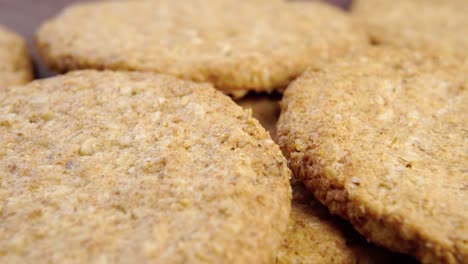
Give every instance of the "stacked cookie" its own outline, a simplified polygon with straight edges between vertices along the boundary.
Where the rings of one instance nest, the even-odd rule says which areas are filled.
[[[460,1],[355,1],[351,15],[322,2],[268,0],[139,0],[81,3],[68,8],[41,26],[35,42],[44,62],[62,75],[16,87],[32,76],[23,41],[11,33],[0,33],[1,62],[5,64],[0,71],[0,212],[0,263],[60,262],[149,263],[410,263],[416,260],[390,251],[412,255],[424,263],[468,263],[468,169],[467,99],[468,73],[464,34],[466,2]],[[244,98],[248,92],[266,93]],[[393,23],[406,17],[411,23]],[[280,110],[276,103],[284,90]],[[227,95],[234,97],[246,112]]]

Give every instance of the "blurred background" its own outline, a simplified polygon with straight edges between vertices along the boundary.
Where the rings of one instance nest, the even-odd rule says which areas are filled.
[[[66,6],[75,2],[93,1],[91,0],[0,0],[0,24],[4,25],[20,34],[27,39],[31,54],[33,57],[36,73],[36,78],[46,77],[54,74],[48,70],[38,61],[33,44],[34,33],[41,23],[58,12]],[[322,0],[330,3],[345,9],[349,7],[351,0]],[[293,1],[315,1],[313,0],[290,0]]]

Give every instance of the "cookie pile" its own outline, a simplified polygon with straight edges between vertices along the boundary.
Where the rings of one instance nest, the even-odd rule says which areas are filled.
[[[0,27],[0,171],[0,263],[413,263],[468,263],[468,40],[468,3],[462,0],[409,0],[405,1],[355,0],[349,13],[319,1],[248,0],[120,0],[74,4],[41,25],[36,34],[36,46],[45,64],[62,75],[31,82],[32,72],[24,40]]]

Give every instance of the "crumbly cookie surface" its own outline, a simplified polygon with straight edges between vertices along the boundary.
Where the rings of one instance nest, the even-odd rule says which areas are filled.
[[[337,57],[356,47],[366,45],[368,40],[364,31],[357,27],[343,11],[323,3],[299,1],[295,2],[259,0],[246,1],[228,0],[196,0],[190,1],[176,0],[125,1],[79,4],[66,9],[60,14],[43,25],[37,35],[37,46],[47,64],[52,68],[62,72],[70,70],[86,68],[135,70],[161,72],[196,81],[212,82],[217,88],[240,98],[249,90],[270,92],[275,89],[284,87],[291,80],[304,71],[307,65],[314,64]]]
[[[341,220],[336,216],[332,216],[328,211],[328,209],[319,203],[307,189],[300,183],[293,183],[293,198],[290,221],[285,236],[277,257],[277,264],[308,263],[347,263],[351,264],[358,263],[415,263],[415,261],[406,256],[398,255],[377,247],[368,243],[352,229],[350,225]]]
[[[468,222],[467,185],[468,143],[467,139],[468,97],[467,90],[468,82],[467,65],[448,57],[439,58],[410,51],[377,48],[368,50],[365,54],[356,54],[323,68],[308,71],[288,88],[282,102],[282,111],[278,126],[279,143],[289,160],[291,168],[298,179],[304,182],[317,198],[333,212],[349,220],[359,232],[371,240],[393,250],[414,255],[424,263],[444,262],[449,263],[466,263],[468,259]]]
[[[40,259],[49,263],[80,262],[102,262],[125,263],[131,262],[186,263],[270,263],[274,258],[288,220],[290,201],[289,170],[279,148],[255,119],[210,85],[178,80],[169,76],[138,73],[79,71],[8,90],[0,95],[0,181],[0,262],[28,262]]]
[[[364,238],[356,233],[350,224],[329,213],[327,208],[320,204],[302,184],[294,180],[292,182],[293,198],[289,223],[283,238],[283,241],[277,255],[276,264],[311,263],[357,263],[361,264],[386,263],[417,263],[412,258],[391,252],[367,243]],[[253,115],[269,131],[274,139],[277,132],[275,128],[279,114],[279,95],[273,98],[259,95],[250,95],[236,102],[242,106],[251,110]]]
[[[0,90],[7,86],[24,84],[30,81],[33,77],[32,68],[25,41],[19,36],[0,25]]]
[[[468,57],[468,20],[468,1],[462,0],[396,0],[392,1],[380,0],[357,0],[353,2],[352,12],[368,31],[374,42],[393,46],[410,48],[438,54],[443,52],[459,56]]]

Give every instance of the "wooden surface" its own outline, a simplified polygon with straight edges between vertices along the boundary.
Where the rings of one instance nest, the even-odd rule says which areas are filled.
[[[33,40],[34,33],[41,23],[48,18],[54,15],[66,6],[72,3],[81,1],[79,0],[0,0],[0,24],[4,25],[24,36],[28,41],[29,46],[36,68],[36,78],[43,78],[54,74],[47,70],[44,66],[38,59],[34,49]],[[329,0],[327,1],[347,9],[349,5],[350,0]],[[83,0],[87,2],[91,0]]]

